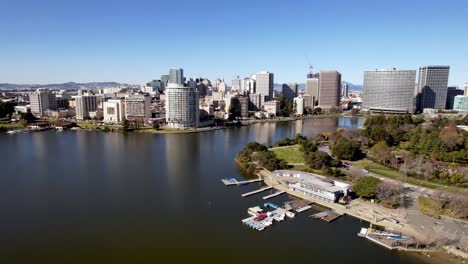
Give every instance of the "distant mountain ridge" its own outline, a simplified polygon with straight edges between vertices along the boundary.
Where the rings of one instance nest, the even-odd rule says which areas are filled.
[[[92,82],[84,83],[66,82],[68,83],[54,84],[20,84],[0,83],[0,90],[11,90],[34,89],[38,88],[59,89],[72,90],[85,89],[91,89],[106,88],[120,86],[132,86],[132,85],[115,82]]]

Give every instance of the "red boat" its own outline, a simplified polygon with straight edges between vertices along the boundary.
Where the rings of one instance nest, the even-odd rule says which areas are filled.
[[[256,221],[260,221],[266,218],[267,216],[267,214],[266,213],[262,213],[260,214],[252,220]]]

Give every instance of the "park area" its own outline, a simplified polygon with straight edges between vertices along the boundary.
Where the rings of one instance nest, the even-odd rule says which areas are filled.
[[[305,163],[304,156],[304,154],[301,149],[301,146],[297,145],[292,145],[294,146],[289,146],[270,148],[269,150],[275,153],[278,159],[284,160],[285,161],[289,164],[301,164]]]

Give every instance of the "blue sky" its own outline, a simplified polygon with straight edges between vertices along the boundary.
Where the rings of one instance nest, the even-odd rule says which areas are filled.
[[[362,83],[364,69],[396,67],[404,69],[416,69],[422,65],[451,65],[450,85],[460,85],[468,80],[468,1],[398,0],[314,0],[264,1],[246,0],[226,1],[202,0],[198,1],[100,0],[0,0],[0,82],[25,83],[42,83],[104,81],[114,81],[130,83],[140,83],[158,78],[172,67],[183,67],[187,76],[215,78],[219,77],[229,81],[237,75],[246,76],[261,70],[268,70],[275,73],[275,82],[304,82],[310,60],[316,70],[336,69],[342,73],[343,79],[358,84]]]

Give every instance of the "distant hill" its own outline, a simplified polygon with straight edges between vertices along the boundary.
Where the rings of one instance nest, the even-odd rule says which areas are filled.
[[[20,84],[0,83],[0,90],[15,90],[34,89],[38,88],[59,89],[71,90],[86,89],[91,89],[106,88],[120,86],[131,86],[131,85],[114,82],[94,82],[84,83],[66,82],[68,83],[54,84]]]
[[[363,90],[363,86],[362,85],[358,85],[345,81],[341,82],[344,83],[348,84],[349,90],[350,91],[361,91]],[[276,83],[274,85],[274,89],[280,91],[282,90],[282,84]],[[299,90],[305,90],[305,83],[299,83]]]

